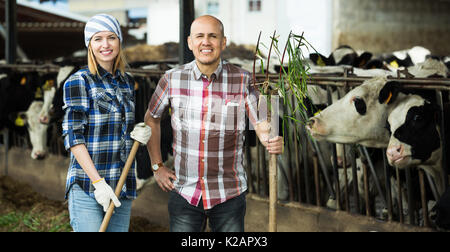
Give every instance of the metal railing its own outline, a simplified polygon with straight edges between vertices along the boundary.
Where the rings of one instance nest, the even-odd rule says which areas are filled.
[[[282,176],[287,178],[288,201],[292,201],[326,207],[326,201],[330,199],[336,202],[336,209],[372,216],[387,221],[397,221],[418,225],[431,226],[428,216],[427,184],[433,184],[431,178],[421,170],[417,171],[419,176],[420,191],[418,195],[413,185],[413,173],[415,168],[405,168],[406,178],[406,186],[399,183],[391,184],[392,170],[389,166],[384,155],[385,150],[381,150],[383,154],[383,174],[377,173],[371,156],[367,148],[354,145],[350,147],[350,167],[346,167],[346,159],[341,173],[337,165],[336,145],[332,144],[332,167],[327,167],[321,146],[315,141],[309,137],[304,125],[292,123],[288,126],[294,130],[288,132],[287,138],[291,140],[286,142],[286,153],[283,157],[288,164],[287,170],[282,171]],[[258,140],[256,146],[252,148],[246,140],[245,151],[245,159],[248,176],[249,191],[264,197],[268,197],[268,175],[265,152]],[[390,77],[387,79],[394,79],[401,85],[406,88],[435,90],[438,104],[441,109],[441,118],[444,118],[443,93],[450,90],[450,78],[396,78]],[[307,80],[308,85],[316,85],[326,87],[328,94],[328,103],[331,104],[330,87],[341,87],[348,90],[361,84],[370,77],[357,77],[347,73],[342,76],[328,76],[315,75]],[[60,67],[53,65],[0,65],[0,69],[8,69],[13,72],[22,72],[33,71],[45,73],[56,73]],[[131,73],[144,78],[160,78],[165,72],[160,70],[126,69]],[[357,155],[363,157],[362,166],[364,197],[360,200],[360,191],[358,186]],[[374,191],[378,200],[377,204],[382,206],[383,211],[377,213],[374,209],[373,195],[368,194],[371,180],[375,185]],[[444,125],[445,120],[441,120],[442,126],[441,145],[444,154],[448,147],[443,140],[445,136],[448,125]],[[443,179],[444,185],[448,187],[448,178],[446,160],[447,156],[443,155],[442,165],[445,175]],[[258,73],[255,79],[264,81],[266,76]],[[268,75],[272,81],[277,81],[278,74]],[[431,190],[435,198],[440,198],[435,189],[431,186]],[[343,174],[343,192],[341,188],[339,174]],[[406,190],[406,199],[403,194],[393,195],[394,193]],[[400,170],[395,170],[396,178],[400,177]],[[353,181],[352,191],[349,187],[349,179]],[[407,220],[405,220],[405,209],[407,209]],[[346,176],[349,169],[350,177]],[[420,207],[415,203],[420,201]],[[403,204],[405,199],[408,205]],[[147,105],[143,100],[143,106]],[[346,157],[345,151],[342,156]]]

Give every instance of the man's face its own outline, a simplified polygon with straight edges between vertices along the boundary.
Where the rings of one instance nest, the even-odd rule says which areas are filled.
[[[191,33],[188,39],[188,45],[190,49],[193,53],[196,59],[198,64],[207,65],[211,65],[218,64],[220,60],[221,52],[225,49],[226,45],[226,38],[222,34],[221,28],[219,23],[212,19],[205,18],[197,20],[192,24],[191,29]]]

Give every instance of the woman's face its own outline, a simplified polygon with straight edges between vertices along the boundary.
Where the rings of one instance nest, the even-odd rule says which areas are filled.
[[[92,38],[90,42],[92,51],[95,57],[97,62],[106,70],[111,72],[116,58],[118,56],[120,48],[120,41],[116,34],[112,32],[106,31],[102,31],[104,32],[99,32],[95,34]]]

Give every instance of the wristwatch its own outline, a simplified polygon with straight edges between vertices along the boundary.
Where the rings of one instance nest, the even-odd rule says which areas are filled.
[[[153,164],[152,166],[152,170],[155,172],[161,167],[163,166],[163,163],[156,163],[158,164]]]

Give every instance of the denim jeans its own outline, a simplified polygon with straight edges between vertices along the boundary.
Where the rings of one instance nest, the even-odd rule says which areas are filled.
[[[69,192],[68,200],[70,223],[75,232],[98,232],[104,217],[105,213],[102,206],[93,198],[88,195],[76,184],[73,184]],[[109,232],[128,232],[130,220],[132,200],[126,199],[120,199],[121,205],[119,208],[114,208],[114,212],[110,219],[108,227],[106,231]]]
[[[185,199],[175,191],[170,191],[168,206],[171,232],[200,232],[204,230],[207,218],[209,221],[209,226],[212,232],[244,232],[244,218],[246,210],[246,205],[245,192],[240,195],[225,202],[217,205],[210,209],[204,211],[202,200],[201,200],[197,207],[190,204]]]

